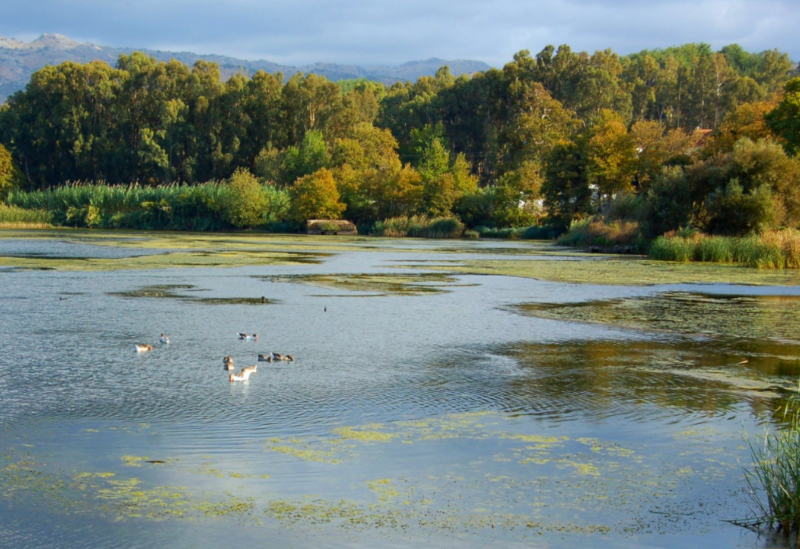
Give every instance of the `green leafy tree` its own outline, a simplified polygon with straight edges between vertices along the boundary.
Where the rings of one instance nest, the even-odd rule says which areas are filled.
[[[551,153],[545,172],[545,177],[542,187],[542,193],[548,218],[553,223],[567,228],[573,220],[582,218],[588,215],[592,210],[591,200],[592,194],[586,174],[580,149],[575,143],[567,142],[556,146]]]
[[[683,170],[677,166],[666,170],[655,179],[646,192],[640,214],[640,219],[644,233],[649,238],[654,238],[667,232],[690,226],[693,210],[690,184]]]
[[[767,124],[772,131],[783,139],[787,152],[791,155],[798,155],[800,151],[800,78],[796,78],[786,83],[783,95],[776,108],[765,116]]]
[[[311,174],[330,165],[330,155],[325,141],[321,132],[316,130],[306,132],[301,143],[297,146],[291,146],[285,151],[283,161],[283,173],[281,177],[281,181],[288,184],[295,182],[299,178]]]

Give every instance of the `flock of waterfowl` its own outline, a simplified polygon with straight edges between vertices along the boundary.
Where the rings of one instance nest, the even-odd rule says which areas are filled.
[[[229,376],[229,382],[243,381],[247,381],[252,373],[257,372],[257,365],[253,365],[242,368],[239,373],[231,373]],[[280,361],[293,362],[295,358],[291,355],[284,355],[277,353],[272,352],[264,354],[258,354],[258,361],[273,362]],[[223,359],[223,366],[226,371],[235,371],[234,360],[230,355],[226,355]],[[134,344],[135,351],[138,353],[148,352],[153,350],[153,346],[149,344]],[[242,340],[258,340],[258,334],[237,333],[238,338]],[[166,335],[162,333],[158,341],[162,344],[169,344],[170,340]]]

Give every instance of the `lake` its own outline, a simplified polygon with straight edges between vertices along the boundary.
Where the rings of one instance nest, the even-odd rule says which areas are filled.
[[[751,498],[742,472],[751,462],[749,443],[783,423],[780,407],[796,392],[800,366],[800,283],[795,273],[765,273],[743,268],[678,265],[578,254],[542,242],[405,240],[296,236],[0,230],[0,547],[419,547],[576,547],[760,547],[780,543],[725,522],[751,516]],[[221,359],[230,354],[238,367],[259,366],[248,381],[230,383]],[[255,362],[259,353],[293,354],[295,362]],[[152,352],[135,353],[133,344],[153,344]],[[237,339],[237,332],[258,333],[257,341]]]

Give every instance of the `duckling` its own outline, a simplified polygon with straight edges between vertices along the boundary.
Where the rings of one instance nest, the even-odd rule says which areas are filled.
[[[253,372],[247,368],[243,368],[239,374],[229,374],[229,382],[240,381],[247,381]]]
[[[147,345],[134,344],[135,352],[140,353],[150,351],[153,349],[152,345],[146,344]]]
[[[239,338],[239,339],[248,340],[256,340],[258,339],[258,335],[254,333],[254,334],[239,333],[237,334]]]
[[[163,333],[161,333],[159,341],[163,344],[169,344],[170,342],[169,338]]]

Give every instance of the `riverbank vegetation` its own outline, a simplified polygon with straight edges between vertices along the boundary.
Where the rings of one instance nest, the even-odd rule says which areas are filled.
[[[297,232],[309,218],[348,219],[369,234],[440,236],[527,238],[552,238],[568,230],[564,244],[646,252],[661,235],[690,227],[708,235],[740,238],[800,227],[800,162],[796,134],[800,80],[788,56],[775,50],[755,54],[734,45],[715,51],[702,43],[620,56],[607,49],[590,54],[549,46],[534,56],[523,50],[501,69],[454,78],[445,66],[433,76],[388,87],[364,80],[340,86],[317,75],[237,74],[222,83],[218,65],[200,60],[192,68],[175,61],[164,63],[139,52],[121,56],[114,68],[103,62],[49,66],[35,73],[25,90],[14,94],[0,110],[0,196],[10,207],[50,212],[52,224],[83,227],[203,230],[250,229]],[[422,220],[452,219],[447,230],[423,228]],[[765,267],[779,265],[772,260],[754,262]]]

